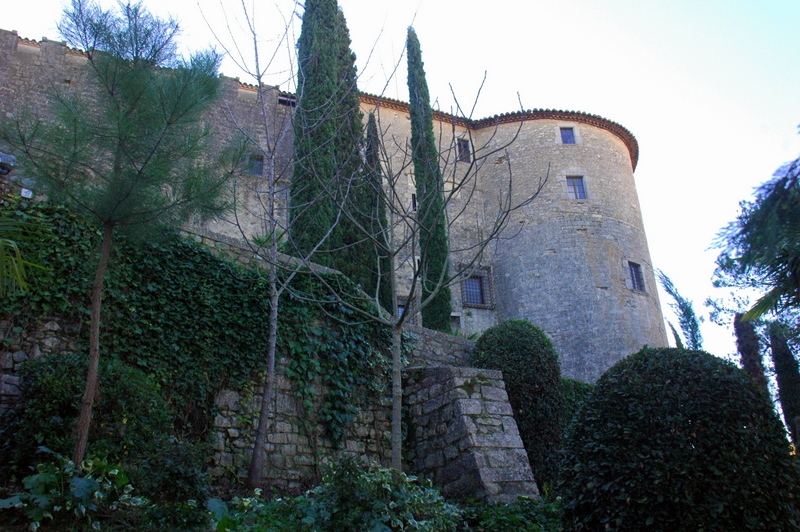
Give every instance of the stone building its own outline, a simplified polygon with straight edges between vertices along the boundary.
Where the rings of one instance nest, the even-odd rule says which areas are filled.
[[[506,318],[524,318],[544,329],[560,354],[564,375],[587,381],[596,380],[612,363],[644,346],[666,346],[666,335],[633,176],[638,157],[638,142],[627,129],[602,117],[574,111],[532,110],[472,121],[436,112],[434,128],[441,146],[446,193],[453,192],[450,214],[461,213],[450,232],[453,264],[457,264],[469,253],[460,251],[476,240],[496,216],[498,201],[511,196],[512,203],[524,204],[510,215],[505,233],[488,248],[453,291],[453,324],[464,334],[478,333]],[[258,106],[258,89],[226,77],[223,102],[209,115],[209,122],[222,134],[234,127],[247,132],[271,149],[252,153],[248,169],[237,179],[238,225],[220,219],[203,228],[209,232],[235,238],[264,232],[261,204],[267,174],[274,174],[279,186],[280,208],[286,209],[291,162],[293,97],[274,88],[261,88],[267,106]],[[0,112],[7,116],[29,105],[47,115],[48,94],[54,90],[91,92],[85,56],[59,42],[22,40],[16,33],[0,29]],[[376,114],[386,150],[386,169],[398,183],[398,196],[412,211],[416,204],[413,173],[406,147],[411,136],[407,103],[363,94],[362,111]],[[407,271],[415,258],[410,251],[400,271]],[[537,190],[537,196],[528,204],[524,201]]]

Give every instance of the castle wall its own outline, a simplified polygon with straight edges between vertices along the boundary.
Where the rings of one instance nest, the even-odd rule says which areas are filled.
[[[565,376],[591,381],[619,359],[646,344],[657,347],[667,342],[633,176],[639,146],[627,130],[605,119],[575,112],[531,111],[471,122],[435,112],[434,128],[440,150],[445,194],[449,196],[451,262],[456,268],[470,261],[472,244],[485,237],[497,214],[496,205],[507,196],[509,184],[513,184],[513,203],[519,203],[534,192],[549,172],[549,178],[537,198],[511,215],[502,239],[486,249],[466,274],[479,277],[486,296],[482,304],[467,304],[464,284],[453,287],[453,325],[464,335],[479,333],[506,318],[525,318],[544,329],[559,351]],[[286,220],[293,137],[290,98],[271,87],[260,89],[225,78],[223,100],[209,113],[208,123],[221,139],[241,134],[254,140],[252,155],[261,157],[265,164],[256,174],[244,170],[235,180],[236,215],[208,223],[205,230],[232,238],[266,234],[265,213],[268,176],[274,176],[277,184],[277,219]],[[28,105],[48,117],[48,93],[59,90],[93,97],[85,57],[60,43],[44,40],[40,43],[19,39],[15,32],[0,31],[0,114],[11,115]],[[366,95],[361,97],[364,116],[375,109],[387,159],[384,170],[396,184],[396,204],[412,219],[415,189],[410,150],[410,122],[407,103]],[[399,296],[410,294],[415,251],[410,245],[398,257]],[[579,200],[568,198],[566,176],[582,176],[587,197]],[[644,290],[636,290],[630,281],[629,261],[642,267]],[[576,144],[562,144],[559,127],[573,127]],[[471,161],[459,161],[458,140],[469,142]],[[394,238],[408,237],[408,227],[399,222]]]
[[[645,344],[656,346],[667,345],[655,281],[636,192],[629,149],[619,137],[602,128],[575,121],[542,119],[523,122],[520,130],[517,123],[503,124],[480,133],[493,135],[493,142],[501,143],[518,132],[518,140],[509,146],[505,155],[514,172],[516,201],[520,202],[537,188],[541,179],[548,178],[541,192],[531,203],[512,215],[509,230],[519,232],[512,240],[499,240],[493,262],[494,280],[496,284],[498,319],[525,318],[543,329],[552,340],[559,354],[564,376],[592,382],[619,359],[638,350]],[[566,176],[581,176],[585,186],[586,199],[570,199]],[[632,288],[628,261],[641,265],[644,276],[644,291]],[[506,175],[486,173],[480,186],[487,190],[498,188],[506,182]],[[576,144],[561,144],[560,127],[572,127],[576,134]]]

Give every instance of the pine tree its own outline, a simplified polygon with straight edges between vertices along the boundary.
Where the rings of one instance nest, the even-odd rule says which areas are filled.
[[[409,27],[407,45],[409,102],[411,121],[412,160],[414,167],[418,205],[417,217],[419,226],[418,240],[419,244],[422,292],[422,301],[432,298],[431,302],[422,309],[422,320],[425,327],[450,333],[451,297],[450,289],[441,282],[449,277],[449,263],[443,183],[433,129],[433,114],[421,54],[419,41],[413,28]]]
[[[96,89],[89,99],[66,92],[55,95],[52,101],[53,121],[28,120],[22,113],[2,126],[2,138],[17,155],[22,169],[44,188],[51,199],[67,201],[95,219],[103,236],[91,296],[89,366],[79,419],[73,461],[81,464],[87,445],[93,403],[97,393],[100,351],[101,301],[114,233],[120,229],[141,233],[146,226],[177,225],[196,216],[213,215],[225,208],[224,192],[227,179],[238,164],[238,157],[229,158],[227,164],[211,157],[209,130],[203,124],[203,114],[220,94],[221,82],[217,74],[219,56],[213,52],[199,53],[186,62],[179,60],[174,39],[178,31],[178,23],[155,18],[140,4],[120,4],[118,12],[101,10],[97,5],[83,0],[74,0],[58,27],[68,44],[84,49]]]

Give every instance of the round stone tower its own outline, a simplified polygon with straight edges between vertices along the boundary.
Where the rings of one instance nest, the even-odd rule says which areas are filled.
[[[535,200],[513,214],[506,235],[510,237],[499,241],[492,263],[497,319],[525,318],[543,329],[553,341],[560,357],[564,376],[592,382],[617,361],[645,346],[666,346],[666,335],[633,175],[638,156],[638,143],[624,127],[597,116],[582,113],[538,110],[510,114],[487,119],[473,126],[478,146],[484,138],[491,146],[499,146],[517,137],[494,162],[483,167],[480,187],[484,192],[507,187],[509,169],[513,173],[514,195],[518,202],[544,184]]]

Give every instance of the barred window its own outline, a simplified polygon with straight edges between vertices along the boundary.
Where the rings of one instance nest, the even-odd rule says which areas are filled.
[[[489,271],[486,267],[474,271],[465,279],[461,282],[462,300],[462,306],[490,308],[492,304],[491,285]]]
[[[629,261],[628,264],[631,283],[631,287],[635,290],[645,292],[645,287],[642,269],[641,265],[637,263]]]

